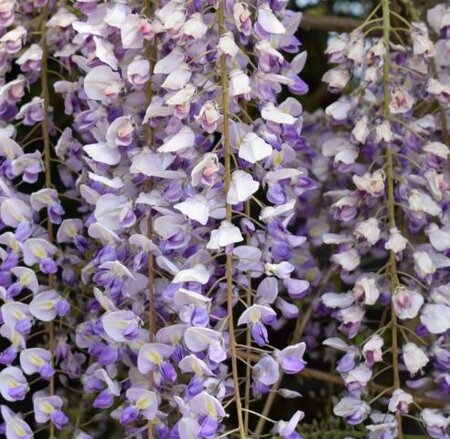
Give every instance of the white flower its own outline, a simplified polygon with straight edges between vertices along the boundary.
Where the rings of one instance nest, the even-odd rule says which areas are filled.
[[[336,163],[353,164],[358,156],[359,152],[357,148],[350,142],[346,138],[340,137],[332,137],[324,142],[322,145],[322,154],[326,157],[334,157],[334,162]]]
[[[385,174],[383,170],[378,170],[373,173],[374,174],[366,173],[362,176],[353,175],[353,181],[358,189],[371,195],[377,197],[383,195],[385,187],[384,183],[386,178]]]
[[[356,237],[360,237],[365,239],[371,245],[375,245],[379,241],[381,232],[378,224],[378,220],[375,218],[370,218],[366,220],[359,223],[356,227],[353,233]]]
[[[446,7],[445,2],[437,5],[427,11],[427,20],[430,25],[437,34],[439,34],[441,30],[445,27],[450,25],[450,8],[448,8],[448,4]]]
[[[402,114],[410,111],[414,103],[414,99],[407,91],[400,87],[396,87],[391,95],[391,101],[389,107],[391,114]]]
[[[346,119],[351,109],[351,105],[349,101],[345,99],[341,99],[333,103],[328,106],[325,111],[326,115],[330,117],[336,121],[342,121]]]
[[[411,32],[411,38],[413,45],[413,55],[423,55],[426,57],[433,57],[436,52],[432,41],[430,40],[426,26],[424,23],[413,23],[413,32]]]
[[[393,134],[391,126],[389,122],[384,120],[381,124],[377,125],[375,135],[375,140],[378,144],[382,141],[383,141],[387,143],[391,142],[393,138]]]
[[[103,103],[107,103],[111,99],[113,99],[118,96],[123,86],[123,82],[119,74],[119,73],[113,71],[109,66],[103,65],[95,67],[89,71],[84,80],[84,90],[89,99],[100,101]]]
[[[392,299],[394,309],[397,316],[402,320],[407,319],[411,319],[417,316],[421,307],[424,303],[424,299],[422,295],[416,291],[407,288],[403,286],[398,286],[395,290]]]
[[[178,203],[174,205],[174,208],[178,210],[189,218],[198,222],[203,225],[206,225],[209,217],[209,208],[206,200],[201,195],[197,195],[199,196],[186,198],[183,202]]]
[[[209,27],[203,22],[201,13],[193,13],[188,20],[184,23],[183,30],[183,34],[191,37],[195,39],[199,39],[203,37],[206,33]]]
[[[350,306],[354,303],[354,298],[352,292],[344,293],[334,293],[330,292],[332,293],[327,293],[323,294],[321,299],[325,306],[332,309],[339,308],[346,308]]]
[[[190,268],[182,270],[177,272],[173,279],[173,283],[192,282],[197,282],[203,285],[209,281],[210,275],[206,267],[202,264],[197,264]]]
[[[448,226],[443,228],[439,228],[436,224],[432,223],[427,228],[425,231],[429,238],[431,244],[436,251],[440,252],[444,252],[450,249],[450,230]]]
[[[444,143],[436,141],[432,142],[428,142],[424,147],[424,151],[446,160],[450,152],[449,148]]]
[[[351,271],[358,267],[360,263],[360,257],[356,249],[350,249],[336,254],[331,257],[331,260],[341,266],[345,271]]]
[[[228,55],[231,57],[235,57],[239,51],[239,47],[235,42],[232,32],[226,32],[220,37],[218,47],[219,51],[224,54]]]
[[[229,85],[229,91],[230,97],[238,96],[250,93],[251,92],[250,79],[242,70],[235,69],[230,72]]]
[[[280,108],[275,107],[273,103],[266,103],[262,108],[261,113],[261,117],[266,120],[272,122],[280,124],[291,125],[295,124],[296,118],[287,112],[285,112]]]
[[[373,335],[367,342],[363,347],[362,352],[367,364],[371,367],[374,363],[382,361],[382,349],[384,342],[382,338],[378,335]]]
[[[239,228],[228,222],[224,220],[218,229],[212,231],[210,239],[206,247],[208,249],[212,249],[216,250],[222,247],[235,243],[243,241],[243,237]]]
[[[252,179],[252,175],[244,171],[240,170],[233,171],[232,178],[230,188],[227,195],[227,203],[233,205],[246,201],[249,197],[257,191],[259,187],[259,182]]]
[[[420,191],[416,189],[412,189],[408,198],[409,206],[412,211],[419,214],[426,213],[432,216],[436,216],[440,215],[441,211],[440,207],[427,193]]]
[[[404,363],[408,371],[411,375],[415,375],[419,371],[425,367],[429,361],[427,355],[415,344],[411,342],[407,342],[403,347],[403,357]]]
[[[406,248],[408,242],[401,234],[398,228],[394,227],[390,229],[390,234],[389,238],[385,244],[385,249],[393,251],[394,253],[398,253],[402,251]]]
[[[379,298],[380,292],[377,286],[377,280],[375,276],[371,275],[363,275],[356,281],[353,290],[354,297],[358,300],[363,302],[367,305],[374,305]]]
[[[271,9],[269,5],[263,4],[258,8],[258,22],[265,31],[271,34],[283,34],[287,31],[284,26],[278,19]]]
[[[167,140],[163,145],[158,148],[158,152],[166,153],[173,152],[177,152],[189,148],[193,147],[195,143],[195,133],[191,128],[187,126],[183,126],[178,132]]]
[[[413,396],[406,392],[398,388],[394,390],[394,391],[389,401],[388,409],[392,412],[397,413],[408,413],[408,406],[413,403]]]
[[[239,157],[243,159],[252,164],[264,159],[271,155],[273,150],[272,146],[266,142],[260,137],[254,133],[250,132],[245,135],[239,148],[239,152],[238,153]]]
[[[333,91],[339,91],[343,89],[347,84],[351,77],[350,72],[344,68],[337,67],[327,71],[322,77],[322,81],[327,83],[330,90]]]
[[[356,141],[360,142],[361,143],[365,143],[370,131],[369,132],[368,124],[368,120],[367,116],[362,116],[357,122],[354,127],[352,131],[352,135]]]
[[[414,265],[414,269],[416,273],[420,278],[424,278],[429,275],[436,273],[436,268],[429,254],[423,251],[417,251],[413,253],[413,257],[415,262]]]
[[[428,304],[424,306],[424,307],[420,316],[420,320],[430,333],[435,334],[442,334],[446,332],[450,327],[450,307],[444,304]]]

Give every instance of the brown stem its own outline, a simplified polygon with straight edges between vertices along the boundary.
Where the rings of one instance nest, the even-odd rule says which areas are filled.
[[[148,308],[147,313],[148,323],[149,343],[153,342],[157,327],[156,322],[157,318],[155,306],[155,274],[154,257],[151,251],[148,254]],[[145,54],[150,66],[150,77],[145,87],[146,101],[146,108],[151,103],[152,97],[152,78],[154,63],[156,48],[156,35],[153,41],[146,43],[146,47]],[[150,122],[148,124],[145,138],[147,146],[151,147],[154,140],[154,134]],[[152,242],[153,236],[153,222],[152,213],[150,209],[147,225],[147,236]],[[143,12],[147,16],[152,15],[152,2],[149,0],[145,0],[143,6]],[[152,419],[147,422],[147,439],[154,439]],[[150,370],[148,378],[150,391],[154,386],[154,381],[153,372]],[[151,189],[152,183],[150,180],[148,187]]]
[[[391,118],[390,107],[391,98],[390,83],[390,44],[391,24],[390,19],[391,13],[390,0],[382,0],[383,30],[383,38],[386,51],[384,56],[383,69],[383,115],[386,121],[390,122]],[[386,145],[386,167],[387,189],[387,203],[388,219],[389,229],[396,228],[395,205],[394,166],[394,154],[391,145]],[[391,303],[391,331],[392,335],[391,346],[392,358],[393,380],[393,390],[400,388],[399,366],[398,337],[398,326],[396,313],[394,308]],[[399,284],[396,255],[394,251],[390,250],[389,255],[389,271],[391,292],[392,298]],[[400,415],[397,415],[398,438],[403,439],[402,420]]]
[[[346,32],[350,32],[362,24],[363,22],[362,20],[351,18],[345,17],[333,16],[321,15],[319,16],[304,14],[301,21],[300,26],[301,29],[309,31],[312,30],[325,31]]]
[[[49,118],[50,106],[50,97],[48,79],[48,54],[47,35],[48,5],[45,5],[42,10],[41,27],[41,39],[40,43],[42,50],[41,73],[41,82],[44,117],[42,123],[42,138],[44,147],[45,188],[52,188],[51,159],[50,124]],[[55,341],[54,328],[54,324],[52,320],[48,324],[49,350],[53,354]],[[48,238],[50,242],[54,242],[54,234],[53,225],[49,216],[47,218],[47,228]],[[54,395],[55,387],[53,375],[50,379],[48,388],[50,396]],[[54,274],[48,274],[48,284],[50,288],[54,288],[56,281]],[[50,421],[49,430],[49,435],[50,439],[54,438],[54,425]]]
[[[242,405],[240,393],[238,372],[237,365],[236,342],[235,337],[233,307],[233,276],[232,255],[227,252],[226,257],[226,290],[229,336],[229,344],[236,405],[239,433],[241,439],[247,438],[242,413]],[[228,86],[228,72],[226,54],[220,55],[220,73],[223,116],[223,135],[224,151],[225,173],[225,197],[228,193],[231,185],[231,160],[230,125],[230,116]],[[225,34],[225,21],[224,0],[219,0],[218,9],[218,15],[219,35]],[[232,221],[232,206],[226,201],[226,220],[231,223]]]
[[[245,431],[248,432],[249,422],[249,411],[251,392],[251,369],[248,363],[246,363],[245,387],[244,402],[244,406],[246,410],[244,413],[244,421]],[[247,307],[250,307],[252,303],[252,278],[249,272],[247,276],[247,280],[248,284],[246,290],[246,303]],[[252,343],[250,326],[246,331],[246,344],[248,347],[247,352],[250,353],[250,348]],[[245,201],[245,212],[248,217],[250,217],[250,200]],[[249,245],[251,244],[251,236],[247,233],[246,240],[246,244]]]
[[[297,375],[302,378],[313,379],[323,382],[341,386],[346,386],[345,381],[338,375],[310,368],[305,368]],[[415,402],[420,405],[436,407],[444,407],[447,401],[434,398],[426,397],[411,392]],[[395,389],[394,387],[388,387],[375,383],[369,383],[368,388],[375,393],[382,393],[387,395],[391,395]],[[257,353],[248,353],[244,350],[239,350],[238,353],[239,357],[246,361],[255,363],[260,360],[260,355]]]

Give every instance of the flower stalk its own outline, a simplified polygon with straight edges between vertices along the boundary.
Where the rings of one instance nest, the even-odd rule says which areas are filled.
[[[239,433],[241,439],[245,439],[247,436],[244,423],[238,371],[233,306],[233,264],[232,255],[226,252],[226,288],[227,314],[229,334],[229,341],[230,357],[234,387]],[[226,54],[221,54],[220,59],[220,74],[223,122],[222,140],[224,147],[224,158],[225,174],[224,179],[225,185],[224,190],[227,195],[231,186],[231,158],[232,154],[230,136],[230,117],[229,98],[228,91],[229,87]],[[218,21],[219,35],[225,34],[225,0],[219,0],[218,9]],[[226,201],[226,219],[230,224],[232,221],[232,206]]]
[[[147,265],[148,287],[148,309],[147,313],[148,323],[148,341],[152,344],[157,328],[156,322],[155,293],[155,275],[154,256],[151,250],[147,256],[148,260]],[[153,71],[156,49],[156,35],[152,40],[146,43],[145,54],[146,58],[149,63],[149,72],[150,76],[145,86],[146,108],[151,102],[153,93],[152,88],[152,81]],[[152,149],[154,138],[153,128],[149,122],[145,132],[145,144]],[[150,241],[153,241],[153,221],[151,208],[149,208],[149,214],[147,224],[147,236]],[[154,6],[152,0],[144,0],[144,16],[151,17],[152,11]],[[148,420],[147,427],[147,439],[154,439],[154,426],[152,420]],[[149,388],[151,391],[154,387],[154,372],[150,371],[148,376],[149,378]],[[150,180],[148,186],[151,190],[152,184]]]
[[[53,188],[51,162],[50,118],[50,99],[48,71],[48,55],[47,32],[48,10],[48,3],[42,8],[41,21],[41,38],[40,45],[42,50],[41,71],[41,90],[43,102],[42,139],[44,146],[43,154],[44,159],[45,187],[49,189]],[[53,361],[53,355],[55,348],[55,332],[53,319],[47,324],[48,332],[48,347],[52,357],[51,363]],[[48,216],[46,221],[48,238],[50,243],[54,243],[54,234],[53,225],[50,217]],[[49,381],[48,391],[50,396],[53,396],[55,392],[55,379],[53,374]],[[55,288],[56,282],[55,274],[48,274],[48,285],[50,289]],[[52,439],[55,437],[55,427],[53,422],[49,422],[49,438]]]
[[[390,122],[391,118],[390,109],[391,98],[390,83],[390,36],[391,30],[390,13],[390,0],[382,0],[383,34],[385,49],[385,53],[383,63],[383,114],[386,121]],[[387,191],[387,205],[389,230],[396,228],[395,200],[394,153],[390,145],[386,145],[386,169]],[[399,368],[398,336],[397,317],[394,306],[391,303],[391,331],[392,335],[391,346],[392,359],[393,381],[393,386],[395,390],[400,387]],[[399,284],[397,269],[396,253],[391,249],[389,252],[389,270],[391,294],[393,296]],[[403,439],[402,422],[401,415],[396,415],[399,439]]]

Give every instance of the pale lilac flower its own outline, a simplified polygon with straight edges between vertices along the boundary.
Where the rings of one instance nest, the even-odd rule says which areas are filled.
[[[279,364],[270,356],[263,356],[254,366],[252,372],[253,379],[261,383],[266,386],[269,386],[273,384],[278,380],[280,375]]]
[[[139,328],[140,324],[139,319],[132,311],[114,311],[105,313],[102,319],[102,323],[106,334],[115,341],[120,342],[125,342],[133,340],[138,336]]]
[[[0,371],[0,393],[5,400],[10,402],[15,401],[19,401],[25,399],[27,393],[29,389],[29,386],[25,377],[22,371],[19,367],[9,366]]]
[[[140,388],[135,388],[131,388],[126,391],[126,396],[129,401],[138,411],[145,419],[150,420],[154,419],[157,413],[159,401],[156,393],[155,392]]]
[[[382,338],[378,335],[374,335],[363,345],[362,351],[366,364],[371,367],[377,362],[382,362],[382,349],[384,342]]]
[[[403,414],[408,413],[408,407],[413,401],[413,396],[406,392],[401,389],[395,389],[389,401],[389,405],[388,407],[391,412],[398,414]]]
[[[63,403],[62,399],[58,396],[48,396],[44,394],[36,393],[33,398],[34,415],[37,423],[45,423],[50,421],[59,429],[61,429],[68,423],[69,419],[61,410]]]
[[[298,424],[305,416],[304,412],[297,410],[294,414],[289,421],[278,421],[274,427],[274,431],[282,437],[291,438],[293,433],[295,433]]]
[[[40,293],[36,295],[30,303],[29,308],[32,315],[39,320],[47,322],[55,319],[58,315],[62,316],[66,314],[69,310],[69,305],[66,300],[61,297],[56,291],[52,290],[48,290]]]
[[[306,344],[303,342],[290,346],[288,346],[280,351],[275,351],[275,357],[279,363],[284,372],[288,374],[294,374],[302,371],[305,366],[305,361],[302,359],[306,349]]]
[[[421,419],[425,427],[428,434],[432,437],[438,439],[444,439],[448,437],[447,428],[450,423],[450,417],[446,416],[441,412],[437,409],[432,409],[426,408],[421,411]]]
[[[370,412],[370,406],[365,402],[352,396],[348,396],[340,400],[334,407],[333,411],[336,416],[342,417],[351,425],[355,425],[359,424],[366,419]]]
[[[35,373],[39,373],[43,379],[50,379],[54,374],[54,370],[51,363],[52,361],[52,355],[50,351],[40,348],[30,348],[23,350],[20,354],[20,365],[25,374],[30,375]]]

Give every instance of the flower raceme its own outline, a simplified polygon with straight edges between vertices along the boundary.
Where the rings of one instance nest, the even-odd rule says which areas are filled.
[[[402,436],[402,417],[420,407],[419,420],[431,437],[446,438],[447,418],[438,408],[422,406],[415,389],[443,399],[448,395],[449,261],[447,137],[448,81],[448,10],[441,4],[430,10],[424,24],[409,10],[408,44],[399,48],[392,10],[383,5],[385,35],[373,38],[359,29],[330,41],[327,53],[334,66],[323,78],[332,92],[341,92],[352,81],[359,83],[355,92],[345,93],[324,111],[306,115],[296,96],[309,92],[300,76],[307,59],[295,34],[302,17],[281,0],[155,1],[7,1],[0,8],[1,89],[0,198],[0,334],[8,342],[0,354],[0,392],[4,401],[0,431],[9,439],[67,436],[86,439],[111,434],[117,437],[172,438],[259,437],[265,433],[293,439],[302,437],[303,404],[295,382],[283,378],[307,372],[306,363],[332,362],[345,387],[334,407],[334,414],[353,427],[367,421],[368,438]],[[292,398],[293,411],[280,419],[272,419],[273,398]],[[376,379],[390,368],[393,385],[385,388]],[[377,327],[372,319],[381,308],[381,324]]]

